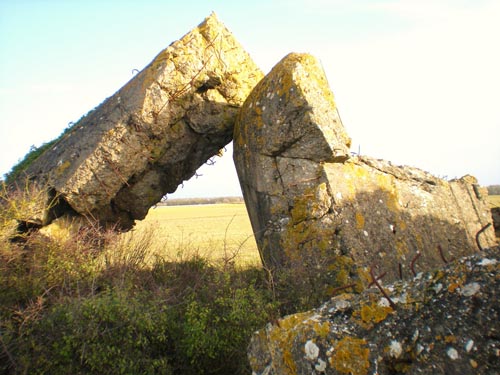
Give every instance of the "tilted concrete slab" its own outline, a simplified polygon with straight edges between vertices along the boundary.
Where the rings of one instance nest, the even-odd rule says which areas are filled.
[[[117,223],[123,228],[130,228],[135,220],[144,218],[149,208],[160,200],[165,194],[174,192],[183,181],[189,179],[201,165],[231,141],[235,119],[240,106],[263,74],[227,28],[213,14],[197,27],[161,52],[156,58],[121,89],[81,119],[53,146],[32,163],[24,172],[33,180],[46,184],[65,206],[80,215],[87,215],[103,222]]]

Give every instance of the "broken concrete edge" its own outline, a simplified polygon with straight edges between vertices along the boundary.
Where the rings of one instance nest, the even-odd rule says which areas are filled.
[[[30,179],[56,192],[59,200],[76,214],[95,218],[102,222],[119,223],[124,229],[131,228],[135,220],[144,218],[148,210],[166,194],[175,191],[180,184],[194,175],[198,168],[231,141],[236,112],[250,91],[263,75],[248,54],[213,13],[197,27],[159,53],[150,64],[137,74],[116,93],[86,115],[40,153],[23,172]],[[42,214],[44,223],[53,215]],[[84,139],[95,139],[92,144]]]
[[[495,247],[458,259],[439,269],[418,274],[413,280],[389,284],[373,281],[373,287],[358,295],[346,293],[335,296],[316,309],[283,317],[253,335],[247,352],[254,375],[303,374],[340,374],[349,373],[361,375],[375,373],[382,375],[397,373],[476,373],[492,374],[500,369],[500,341],[497,321],[500,317],[498,298],[500,275],[499,247]]]
[[[323,68],[317,59],[311,55],[303,53],[290,53],[277,63],[273,68],[255,87],[248,96],[242,106],[235,125],[234,136],[235,147],[243,153],[256,150],[263,155],[273,157],[277,156],[308,159],[320,162],[344,161],[348,158],[351,141],[344,128],[338,114],[333,94],[330,89]],[[244,163],[236,151],[234,157],[236,164]]]

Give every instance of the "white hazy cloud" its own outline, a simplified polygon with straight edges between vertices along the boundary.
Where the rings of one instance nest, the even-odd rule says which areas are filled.
[[[401,33],[380,35],[375,39],[352,42],[325,51],[318,48],[335,94],[345,126],[353,138],[355,148],[360,143],[362,152],[427,169],[436,174],[457,177],[467,173],[476,174],[482,184],[491,184],[500,179],[499,153],[497,143],[500,136],[500,113],[497,109],[498,97],[500,56],[495,40],[500,33],[500,8],[498,3],[489,2],[473,9],[449,3],[427,2],[403,2],[380,2],[377,7],[413,20],[412,27]]]

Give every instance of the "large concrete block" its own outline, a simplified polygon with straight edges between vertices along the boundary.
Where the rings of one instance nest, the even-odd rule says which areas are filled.
[[[269,74],[257,85],[243,105],[235,128],[234,157],[241,185],[256,238],[265,265],[271,269],[288,268],[298,275],[304,269],[310,274],[324,273],[333,287],[354,283],[361,288],[367,284],[369,268],[378,266],[380,273],[384,272],[387,281],[412,276],[414,272],[439,266],[452,259],[475,252],[495,244],[493,228],[482,229],[491,222],[490,210],[476,180],[470,176],[454,181],[445,181],[416,168],[394,166],[389,162],[366,157],[349,157],[350,140],[338,115],[337,109],[322,68],[312,56],[305,54],[290,54],[277,64]]]
[[[122,228],[129,228],[135,220],[144,218],[150,207],[156,203],[167,193],[174,192],[179,184],[193,176],[196,169],[232,140],[234,122],[239,108],[251,90],[262,77],[261,71],[226,27],[213,14],[197,27],[162,51],[154,60],[122,88],[81,119],[54,144],[28,167],[25,172],[31,179],[44,183],[77,214],[90,216],[104,222],[118,223]]]

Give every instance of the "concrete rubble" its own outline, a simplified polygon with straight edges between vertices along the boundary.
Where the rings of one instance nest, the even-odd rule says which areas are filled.
[[[394,374],[475,374],[492,375],[500,373],[500,306],[498,302],[500,286],[500,271],[499,248],[494,248],[455,261],[439,269],[417,275],[413,280],[381,285],[380,289],[374,286],[360,294],[345,293],[332,298],[317,309],[284,317],[254,334],[249,349],[249,359],[254,375],[315,374],[387,375]]]

